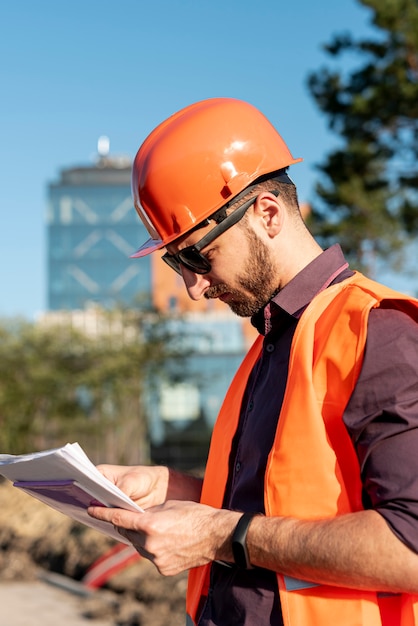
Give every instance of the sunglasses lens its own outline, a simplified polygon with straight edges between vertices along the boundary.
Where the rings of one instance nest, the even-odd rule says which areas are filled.
[[[176,272],[181,275],[181,269],[180,264],[182,265],[194,273],[200,274],[209,273],[211,266],[207,259],[196,250],[190,249],[185,249],[184,251],[180,252],[175,255],[171,255],[167,253],[162,256],[163,261],[172,269]]]
[[[184,250],[179,252],[178,255],[180,261],[186,268],[195,273],[200,274],[208,273],[211,269],[211,266],[208,260],[195,249],[193,248],[185,248]]]
[[[181,274],[180,264],[179,263],[177,259],[173,256],[167,253],[162,256],[162,260],[172,269],[179,274]]]

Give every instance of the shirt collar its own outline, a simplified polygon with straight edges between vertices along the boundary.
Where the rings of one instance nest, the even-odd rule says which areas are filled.
[[[348,265],[339,245],[335,244],[323,252],[302,270],[273,297],[271,301],[253,316],[251,321],[261,334],[266,334],[271,327],[271,321],[281,310],[297,319],[314,297],[335,280],[337,276],[346,276]],[[350,270],[348,275],[353,274]]]

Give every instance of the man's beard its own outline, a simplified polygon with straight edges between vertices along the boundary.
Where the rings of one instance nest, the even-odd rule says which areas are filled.
[[[271,259],[270,252],[268,248],[250,228],[247,228],[247,233],[249,244],[250,255],[246,262],[242,273],[237,275],[236,280],[237,284],[243,288],[243,290],[229,287],[226,283],[216,285],[208,289],[205,293],[205,298],[209,299],[218,297],[227,293],[230,297],[227,304],[236,315],[243,317],[250,317],[270,301],[270,300],[277,291],[277,286],[274,265]]]

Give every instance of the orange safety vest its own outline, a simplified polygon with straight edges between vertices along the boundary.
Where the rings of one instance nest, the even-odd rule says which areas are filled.
[[[380,306],[383,300],[389,301],[388,306],[405,311],[418,322],[418,302],[370,280],[358,273],[350,278],[325,290],[314,298],[298,322],[290,354],[288,380],[275,437],[266,468],[264,495],[266,516],[287,516],[313,520],[362,510],[362,489],[358,459],[342,418],[344,411],[360,373],[366,341],[369,310]],[[418,597],[407,594],[392,595],[312,583],[277,574],[284,626],[411,626],[418,625]],[[214,428],[202,492],[201,502],[218,508],[222,507],[232,440],[237,427],[242,399],[249,375],[261,352],[263,337],[259,337],[246,356],[229,389]],[[187,597],[187,624],[195,624],[208,591],[210,565],[190,570]]]

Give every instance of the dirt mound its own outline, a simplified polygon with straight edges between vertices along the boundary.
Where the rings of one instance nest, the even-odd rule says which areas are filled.
[[[111,616],[117,626],[179,626],[185,623],[185,606],[186,574],[168,578],[162,577],[148,561],[140,559],[110,578],[103,588],[95,592],[86,591],[82,581],[90,566],[111,549],[115,542],[98,532],[73,521],[12,486],[10,482],[0,478],[0,580],[33,580],[40,578],[53,580],[55,574],[62,581],[77,581],[74,588],[80,596],[80,611],[92,619]]]

